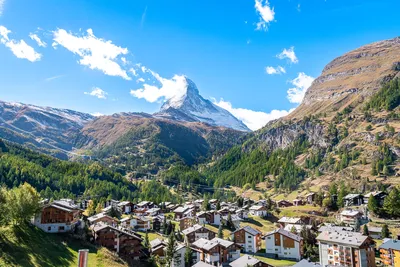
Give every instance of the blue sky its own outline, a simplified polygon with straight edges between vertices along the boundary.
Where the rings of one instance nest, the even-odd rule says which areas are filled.
[[[259,128],[269,120],[285,114],[298,105],[305,90],[314,78],[318,77],[324,66],[336,57],[348,51],[368,43],[398,36],[400,28],[398,16],[400,0],[257,0],[219,1],[207,0],[197,1],[179,0],[125,1],[41,0],[33,2],[24,0],[0,0],[0,82],[0,100],[13,101],[78,110],[83,112],[107,114],[124,111],[142,111],[151,113],[157,111],[164,100],[181,92],[181,78],[184,74],[196,83],[202,95],[230,111],[253,129]]]

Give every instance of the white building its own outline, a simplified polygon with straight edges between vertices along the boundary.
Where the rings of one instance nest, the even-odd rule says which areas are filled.
[[[303,238],[290,232],[283,229],[278,229],[270,232],[265,235],[266,249],[266,253],[267,257],[276,258],[287,259],[291,259],[299,261],[302,257]]]
[[[232,233],[232,240],[237,244],[241,246],[245,252],[256,253],[261,249],[261,242],[262,233],[255,229],[249,226],[244,227],[237,230]]]
[[[255,206],[251,206],[249,210],[250,214],[254,216],[263,217],[268,215],[268,211],[267,211],[266,207],[258,205],[253,205]]]

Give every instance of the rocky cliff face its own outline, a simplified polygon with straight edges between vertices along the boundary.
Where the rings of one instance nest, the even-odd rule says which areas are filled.
[[[400,38],[394,38],[394,39],[378,42],[367,45],[345,54],[335,59],[324,68],[321,75],[313,83],[306,93],[302,104],[287,118],[302,118],[303,116],[315,114],[322,112],[335,112],[351,104],[361,103],[364,99],[370,96],[380,88],[382,83],[391,79],[399,73],[400,69]]]

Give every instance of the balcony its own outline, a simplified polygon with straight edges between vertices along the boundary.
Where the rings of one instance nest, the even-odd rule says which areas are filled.
[[[214,253],[212,254],[207,254],[205,258],[205,261],[209,263],[210,264],[214,263],[215,262],[220,262],[220,254],[218,253]]]

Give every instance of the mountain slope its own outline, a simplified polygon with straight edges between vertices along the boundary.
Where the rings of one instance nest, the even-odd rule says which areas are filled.
[[[321,75],[313,82],[311,87],[307,91],[303,101],[299,107],[287,117],[290,118],[301,118],[308,115],[326,112],[330,113],[338,111],[351,104],[355,105],[362,102],[380,89],[382,84],[392,79],[397,75],[400,68],[400,37],[394,39],[377,42],[359,48],[335,59],[324,68]]]
[[[242,131],[250,131],[248,127],[226,110],[217,106],[210,101],[205,99],[200,95],[197,87],[194,82],[187,78],[186,79],[186,93],[182,96],[171,98],[163,104],[160,111],[154,114],[155,117],[163,118],[180,121],[193,122],[203,122],[215,126],[221,126]]]
[[[321,187],[325,189],[333,181],[343,180],[353,191],[362,192],[366,190],[381,188],[400,183],[400,106],[400,63],[400,39],[397,38],[365,46],[336,59],[327,65],[322,74],[307,91],[304,101],[294,112],[285,118],[268,123],[265,127],[247,136],[242,143],[228,151],[225,155],[206,167],[201,169],[207,180],[213,181],[215,186],[222,186],[228,183],[239,186],[249,183],[267,182],[267,187],[275,186],[275,192],[291,191],[296,188],[305,189]]]
[[[153,117],[148,114],[121,113],[110,116],[103,116],[86,125],[77,139],[77,144],[84,152],[91,151],[95,157],[103,160],[123,173],[134,171],[137,177],[148,173],[157,174],[160,169],[164,169],[175,163],[185,163],[189,165],[204,161],[214,155],[220,155],[236,144],[244,134],[243,132],[221,127],[214,127],[198,122],[177,122]]]
[[[65,152],[73,149],[73,142],[71,142],[75,135],[83,126],[94,118],[92,115],[64,109],[58,109],[47,107],[41,107],[19,103],[9,103],[0,101],[0,137],[17,143],[24,144],[32,148],[48,152],[52,154],[66,159],[67,157]]]

